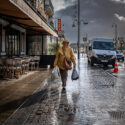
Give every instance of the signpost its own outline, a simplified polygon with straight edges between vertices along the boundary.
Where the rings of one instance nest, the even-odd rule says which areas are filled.
[[[83,37],[83,42],[87,42],[87,37]]]
[[[63,31],[58,31],[58,36],[60,37],[64,37],[64,31],[62,30]]]

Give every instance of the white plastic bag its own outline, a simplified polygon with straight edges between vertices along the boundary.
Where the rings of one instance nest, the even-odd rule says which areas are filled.
[[[59,82],[59,71],[58,67],[55,67],[52,72],[51,79],[52,82],[57,83]]]
[[[75,67],[74,69],[73,67],[73,71],[71,77],[72,80],[76,80],[79,79],[79,76]]]

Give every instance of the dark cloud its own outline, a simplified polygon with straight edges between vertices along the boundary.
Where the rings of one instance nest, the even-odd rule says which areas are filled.
[[[118,18],[116,18],[115,13],[116,13],[122,16],[125,16],[125,4],[112,1],[113,0],[81,0],[81,19],[87,20],[90,23],[87,25],[81,25],[81,43],[82,41],[82,37],[87,33],[90,38],[97,37],[108,37],[112,38],[114,35],[114,28],[112,28],[112,24],[115,22],[118,26],[118,30],[119,36],[124,36],[125,38],[125,22],[123,21],[118,20]],[[56,12],[56,17],[59,18],[61,17],[62,21],[65,25],[63,28],[65,31],[65,33],[66,37],[70,39],[72,43],[77,41],[77,26],[76,28],[72,28],[73,18],[73,16],[77,10],[75,3],[73,5],[69,6],[66,8]],[[66,0],[64,1],[68,2]],[[77,17],[77,14],[76,15]]]

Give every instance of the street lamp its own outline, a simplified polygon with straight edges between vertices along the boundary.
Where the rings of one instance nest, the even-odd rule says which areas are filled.
[[[115,45],[117,46],[118,39],[117,36],[118,38],[117,31],[117,24],[115,23],[113,23],[112,26],[113,27],[115,28]]]
[[[73,28],[77,26],[76,25],[75,23],[77,22],[78,28],[78,40],[77,44],[78,54],[78,59],[80,59],[80,49],[79,51],[80,47],[80,26],[82,21],[85,26],[86,24],[87,26],[88,22],[84,22],[83,20],[81,20],[79,22],[79,25],[77,20],[75,20],[72,25]]]
[[[75,24],[73,23],[72,27],[75,27]]]
[[[82,21],[84,25],[85,23],[85,25],[89,23],[87,22],[86,22],[80,19],[80,0],[78,0],[78,19],[75,19],[73,23],[72,27],[75,27],[75,22],[77,22],[78,28],[78,40],[77,44],[78,52],[78,59],[80,59],[80,49],[79,51],[80,45],[80,26]]]
[[[123,51],[124,39],[123,37],[118,37],[118,40],[120,44],[120,50],[122,50]]]
[[[73,28],[76,27],[77,24],[75,24],[79,22],[76,20],[75,20],[72,25]],[[83,25],[87,25],[89,23],[84,21],[85,20],[80,20],[80,26],[82,21],[83,23]]]

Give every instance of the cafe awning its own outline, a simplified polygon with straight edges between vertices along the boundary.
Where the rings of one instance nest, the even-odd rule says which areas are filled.
[[[25,28],[29,30],[30,29],[32,29],[38,32],[41,32],[42,34],[51,35],[57,37],[58,37],[58,36],[55,30],[46,22],[44,18],[36,12],[35,11],[25,0],[2,0],[2,2],[0,2],[0,16],[5,19],[9,20],[10,23],[13,23],[14,22]]]

